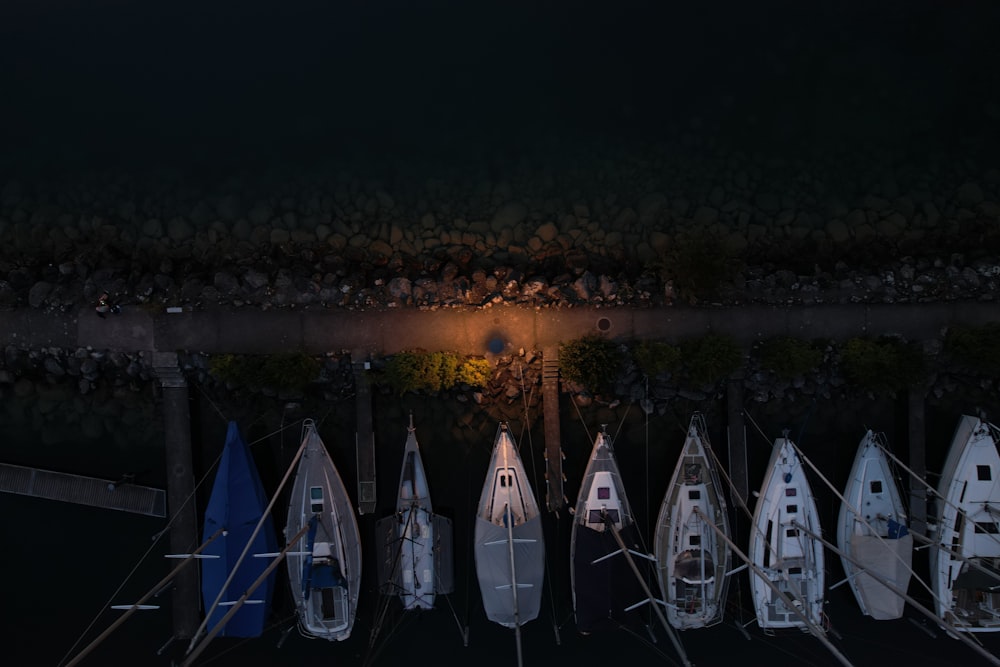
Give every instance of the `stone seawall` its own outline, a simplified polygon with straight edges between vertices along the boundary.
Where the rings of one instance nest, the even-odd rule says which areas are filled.
[[[170,171],[5,182],[0,193],[0,306],[65,310],[93,304],[104,291],[123,304],[206,307],[221,303],[258,307],[479,307],[502,300],[546,306],[580,303],[724,303],[911,302],[968,298],[993,299],[1000,270],[1000,170],[996,165],[932,156],[906,167],[897,167],[906,156],[887,153],[846,157],[786,158],[725,151],[693,135],[674,144],[637,147],[591,146],[577,148],[575,157],[528,156],[508,164],[414,163],[314,167],[228,175],[196,182]]]

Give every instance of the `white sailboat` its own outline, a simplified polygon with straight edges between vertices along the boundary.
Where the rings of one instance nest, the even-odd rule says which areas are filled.
[[[627,498],[609,435],[602,429],[595,439],[584,475],[573,517],[570,546],[571,585],[576,625],[579,632],[587,634],[606,625],[613,628],[620,627],[631,607],[647,599],[618,541],[612,531],[616,531],[627,549],[638,552],[638,529]]]
[[[907,516],[900,492],[884,449],[884,437],[869,429],[860,442],[843,496],[837,526],[837,545],[843,553],[841,559],[846,577],[863,614],[879,620],[897,619],[902,616],[906,600],[881,583],[886,580],[898,589],[906,592],[912,573],[911,567],[913,540],[906,527]]]
[[[731,557],[730,545],[718,534],[729,535],[726,504],[715,466],[706,449],[710,446],[703,416],[696,413],[691,419],[684,444],[659,513],[655,536],[655,553],[661,589],[666,603],[666,616],[672,626],[682,630],[711,626],[722,619],[728,585],[728,573]]]
[[[932,587],[935,595],[938,615],[959,631],[978,632],[992,632],[1000,630],[1000,471],[1000,455],[997,450],[999,433],[995,426],[976,417],[964,415],[960,418],[951,443],[938,488],[936,546],[930,552]]]
[[[803,615],[813,627],[821,627],[824,597],[824,553],[822,544],[799,529],[799,524],[815,534],[821,534],[816,505],[805,471],[794,447],[786,432],[784,436],[776,439],[754,512],[749,555],[756,568],[750,577],[751,591],[754,601],[758,625],[766,631],[787,628],[808,629]],[[777,591],[781,591],[796,609],[789,608]],[[764,582],[765,575],[773,587]]]
[[[381,539],[382,551],[379,563],[379,580],[384,593],[399,596],[404,610],[433,608],[437,594],[451,592],[453,586],[451,545],[452,527],[448,518],[434,514],[426,475],[411,414],[405,444],[395,514],[379,520],[376,525],[376,533]]]
[[[498,428],[477,511],[474,533],[475,564],[484,607],[489,620],[515,630],[520,662],[520,627],[538,616],[540,610],[544,570],[544,552],[543,529],[538,505],[531,485],[507,424],[502,422]]]
[[[296,605],[300,632],[306,637],[340,641],[350,637],[356,615],[361,579],[361,554],[360,535],[352,504],[342,480],[321,439],[312,420],[306,420],[303,429],[303,447],[291,492],[287,524],[285,529],[286,539],[290,539],[304,528],[308,529],[286,555],[292,595]]]

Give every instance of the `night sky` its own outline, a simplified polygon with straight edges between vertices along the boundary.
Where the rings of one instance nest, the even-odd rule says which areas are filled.
[[[584,146],[681,142],[692,134],[731,149],[804,156],[905,146],[916,153],[941,146],[970,157],[994,148],[1000,116],[999,4],[992,2],[696,2],[405,2],[328,0],[312,2],[180,2],[108,0],[5,0],[0,7],[0,127],[4,169],[24,173],[37,167],[79,171],[113,166],[133,170],[161,164],[179,165],[186,171],[287,163],[303,167],[322,161],[366,163],[372,160],[455,160],[501,164],[533,155],[569,156]]]

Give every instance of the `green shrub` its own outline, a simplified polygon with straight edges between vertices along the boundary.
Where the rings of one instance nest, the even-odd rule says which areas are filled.
[[[562,376],[569,381],[580,384],[594,392],[600,393],[611,389],[620,372],[624,355],[617,345],[597,334],[591,334],[575,340],[560,344],[559,351],[559,365]]]
[[[743,355],[740,346],[729,336],[718,334],[708,334],[702,337],[689,339],[680,343],[680,350],[684,364],[686,379],[700,386],[712,385],[737,370],[743,364]]]
[[[290,352],[273,355],[236,355],[230,354],[214,356],[210,361],[209,368],[210,373],[230,385],[253,388],[268,387],[285,390],[302,390],[317,379],[319,371],[319,361],[303,352]]]
[[[814,370],[819,366],[823,358],[823,352],[820,341],[807,341],[792,337],[783,336],[767,339],[761,342],[755,352],[762,367],[773,372],[780,378],[788,380]]]
[[[450,389],[459,384],[466,384],[473,387],[485,387],[491,376],[489,361],[481,358],[462,358],[454,352],[429,352],[421,350],[399,352],[388,360],[382,375],[382,381],[400,394],[410,391],[429,391],[433,392]]]
[[[862,388],[875,391],[893,391],[915,385],[925,377],[925,363],[922,351],[917,347],[898,338],[884,337],[875,340],[856,337],[847,341],[842,350],[840,364],[845,377],[852,383]]]
[[[993,322],[981,326],[953,327],[949,328],[945,337],[943,350],[955,364],[977,373],[992,375],[1000,374],[1000,323]]]
[[[677,372],[681,365],[681,352],[678,347],[665,342],[642,340],[632,348],[632,355],[638,367],[646,376],[651,378],[668,371],[672,373]]]

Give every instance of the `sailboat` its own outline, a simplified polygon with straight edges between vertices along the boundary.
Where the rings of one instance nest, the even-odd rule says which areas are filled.
[[[824,597],[824,552],[822,543],[800,530],[799,525],[816,534],[821,534],[816,505],[804,468],[787,433],[773,442],[772,452],[755,508],[750,543],[750,558],[757,567],[749,578],[758,624],[765,631],[787,628],[807,629],[810,625],[821,628]],[[794,607],[790,608],[776,591],[781,591]],[[764,576],[773,586],[764,581]]]
[[[731,552],[728,544],[719,534],[729,536],[726,503],[715,466],[708,454],[709,442],[703,416],[697,412],[691,418],[685,440],[660,510],[655,533],[655,553],[661,589],[666,603],[666,616],[672,626],[681,630],[711,626],[721,621],[726,599]]]
[[[878,620],[898,619],[903,613],[906,600],[881,583],[886,580],[898,589],[906,592],[912,573],[911,569],[913,538],[906,527],[907,516],[902,497],[886,456],[884,436],[868,430],[860,441],[843,496],[837,526],[837,541],[846,578],[863,614]]]
[[[235,421],[230,421],[223,451],[205,513],[203,528],[203,541],[223,529],[222,535],[205,548],[203,554],[219,556],[202,561],[202,593],[205,610],[212,610],[208,621],[209,627],[214,627],[228,611],[228,607],[264,572],[269,563],[259,558],[241,559],[247,544],[252,539],[249,553],[269,553],[277,550],[277,537],[270,514],[264,515],[269,499],[265,493],[251,453]],[[275,577],[273,573],[255,590],[253,604],[243,604],[219,632],[219,636],[254,637],[261,635],[270,613]],[[215,601],[224,587],[223,600],[218,606]],[[259,529],[257,524],[263,516],[265,521]]]
[[[538,616],[540,610],[544,572],[544,546],[542,521],[535,495],[507,424],[502,422],[498,428],[477,511],[474,532],[475,565],[485,611],[489,620],[515,630],[520,660],[520,627]]]
[[[625,491],[609,437],[602,427],[593,444],[590,458],[586,467],[573,516],[570,547],[571,585],[577,630],[585,635],[605,625],[619,627],[631,605],[647,600],[612,530],[616,532],[628,549],[637,553],[639,539],[638,530]]]
[[[956,428],[941,476],[938,491],[936,545],[930,552],[932,584],[938,615],[959,631],[990,632],[1000,630],[1000,484],[1000,455],[997,450],[999,432],[995,426],[976,417],[963,414]]]
[[[312,420],[306,420],[303,427],[302,451],[291,491],[285,535],[287,540],[307,528],[287,554],[287,563],[292,595],[296,605],[299,631],[306,637],[342,641],[350,637],[355,620],[361,580],[361,549],[359,529],[346,488],[321,439]]]
[[[379,581],[384,593],[399,596],[404,610],[433,608],[437,594],[449,593],[453,590],[452,527],[450,519],[433,513],[428,484],[411,414],[405,444],[395,514],[379,520],[376,525],[376,533],[380,538],[382,552],[379,561]]]

